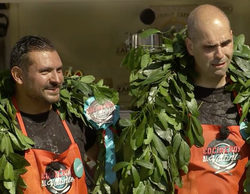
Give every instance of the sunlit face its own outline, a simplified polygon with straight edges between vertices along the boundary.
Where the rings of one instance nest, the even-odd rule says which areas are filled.
[[[22,91],[27,98],[28,99],[34,101],[39,104],[50,104],[54,103],[58,101],[60,97],[60,88],[64,80],[62,69],[62,63],[60,57],[56,51],[33,51],[28,54],[29,58],[32,63],[28,66],[28,71],[23,74],[23,78]]]
[[[225,79],[227,70],[231,60],[233,52],[233,41],[232,32],[229,26],[223,23],[218,20],[214,20],[214,23],[211,25],[204,25],[200,27],[200,30],[195,33],[193,40],[189,39],[187,41],[187,45],[189,53],[194,56],[195,62],[195,69],[198,75],[198,79],[203,80],[203,82],[208,82],[214,79],[216,80]]]

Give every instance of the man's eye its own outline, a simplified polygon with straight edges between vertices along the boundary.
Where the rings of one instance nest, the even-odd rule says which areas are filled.
[[[57,69],[58,74],[59,73],[63,72],[62,71],[61,67],[60,69]]]
[[[204,50],[208,52],[211,52],[217,47],[213,45],[206,45],[208,46],[204,46]]]
[[[40,72],[42,75],[45,75],[49,73],[49,71],[48,70],[44,70]]]
[[[214,49],[216,47],[213,45],[208,45],[204,47],[207,49]]]

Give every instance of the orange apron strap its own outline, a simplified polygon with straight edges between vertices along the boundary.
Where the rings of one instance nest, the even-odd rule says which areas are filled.
[[[27,134],[24,124],[23,120],[19,111],[15,113],[17,114],[16,115],[21,129],[22,133],[26,136],[27,136]]]
[[[12,101],[12,102],[14,106],[16,109],[16,114],[18,121],[19,124],[22,132],[26,137],[27,135],[27,133],[25,128],[24,123],[19,110],[17,106],[16,100],[13,96]]]

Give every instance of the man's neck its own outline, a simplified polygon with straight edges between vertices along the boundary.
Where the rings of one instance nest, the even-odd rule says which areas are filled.
[[[225,77],[217,79],[215,78],[216,79],[212,79],[206,80],[208,79],[197,78],[195,81],[195,85],[207,88],[220,88],[226,85],[226,75]]]
[[[19,110],[20,111],[29,114],[38,114],[42,113],[47,112],[50,110],[51,110],[52,106],[51,104],[41,103],[40,101],[40,103],[36,101],[24,98],[20,96],[16,95],[15,94],[15,98],[17,106]]]

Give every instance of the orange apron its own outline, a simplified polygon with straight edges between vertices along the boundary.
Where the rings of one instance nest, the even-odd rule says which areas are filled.
[[[80,152],[78,146],[75,142],[73,137],[67,125],[65,120],[62,120],[63,125],[71,141],[71,144],[67,150],[60,154],[56,154],[45,150],[37,149],[30,149],[25,152],[25,159],[32,165],[26,167],[27,171],[22,177],[26,184],[27,184],[27,188],[24,190],[24,194],[45,194],[56,193],[79,194],[87,194],[87,188],[85,180],[85,173],[79,178],[75,175],[73,166],[75,159],[82,161]],[[21,115],[18,110],[16,114],[21,129],[23,133],[27,136],[27,134]]]
[[[219,126],[211,125],[202,125],[203,129],[203,136],[205,139],[204,147],[198,148],[195,146],[191,146],[191,158],[189,166],[189,173],[182,176],[183,184],[183,188],[178,188],[176,193],[181,194],[236,194],[243,193],[243,183],[245,176],[244,172],[245,170],[245,166],[248,161],[249,153],[249,147],[242,138],[239,130],[239,126],[232,126],[228,127],[230,134],[226,140],[216,140],[216,136],[219,132]]]

